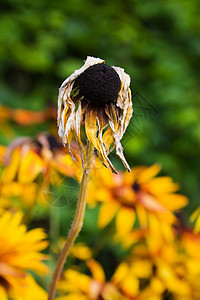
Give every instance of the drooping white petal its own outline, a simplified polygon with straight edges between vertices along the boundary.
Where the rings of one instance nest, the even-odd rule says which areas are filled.
[[[112,67],[118,74],[122,83],[122,88],[119,94],[120,97],[118,97],[116,105],[122,109],[124,108],[124,106],[125,102],[123,100],[127,98],[128,94],[128,92],[130,84],[130,76],[127,74],[125,72],[123,68],[112,66]]]
[[[85,149],[81,140],[80,131],[82,116],[82,111],[81,100],[78,107],[78,108],[74,114],[74,119],[73,123],[72,128],[75,133],[76,139],[80,148],[81,157],[83,169],[87,167],[86,164],[86,154]]]
[[[62,84],[60,88],[62,89],[63,88],[69,83],[73,81],[82,73],[88,68],[93,65],[100,63],[104,63],[105,61],[99,58],[91,57],[92,56],[87,56],[86,60],[83,66],[79,69],[74,71],[74,73],[67,78]]]
[[[113,136],[115,141],[116,151],[116,153],[123,163],[126,169],[130,172],[131,172],[131,170],[124,156],[123,152],[123,148],[120,142],[120,139],[118,133],[115,131],[114,124],[111,120],[109,120],[109,124],[113,132]]]
[[[122,138],[132,116],[133,111],[131,97],[131,91],[129,87],[130,85],[130,76],[127,74],[125,72],[123,68],[113,66],[113,67],[118,74],[122,83],[122,87],[120,92],[119,93],[117,100],[116,106],[120,108],[122,110],[119,114],[119,126],[118,137],[120,141]]]

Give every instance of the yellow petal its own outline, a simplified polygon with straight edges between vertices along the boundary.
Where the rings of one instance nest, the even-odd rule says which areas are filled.
[[[104,133],[102,138],[104,145],[105,143],[106,152],[109,153],[111,152],[115,145],[113,143],[114,143],[113,133],[111,128],[109,126],[108,128]],[[112,144],[113,144],[113,146],[110,150],[110,148]]]
[[[130,208],[122,207],[117,214],[116,219],[116,226],[117,232],[121,235],[128,234],[126,233],[130,232],[135,222],[135,216],[136,218],[135,212],[133,208]]]
[[[137,258],[136,261],[135,259],[131,265],[130,273],[135,275],[135,277],[140,278],[149,278],[151,276],[152,272],[152,262],[147,258],[145,259],[144,257],[143,259]]]
[[[197,234],[200,232],[200,216],[198,216],[195,223],[194,228],[194,233]]]
[[[18,178],[19,182],[25,183],[29,183],[35,180],[35,179],[42,170],[43,166],[43,164],[42,160],[37,154],[30,150],[29,150],[22,159],[20,166],[19,165]]]
[[[104,281],[105,283],[105,274],[103,269],[100,264],[96,261],[92,259],[88,261],[87,260],[87,265],[89,268],[91,272],[94,279],[98,281],[103,283]]]
[[[27,286],[23,287],[23,298],[19,295],[16,293],[15,299],[18,300],[22,300],[20,299],[27,300],[47,300],[48,296],[46,291],[38,285],[34,279],[31,275],[28,275],[26,279],[26,285]]]
[[[147,227],[147,215],[146,211],[144,207],[140,205],[137,205],[136,208],[136,210],[138,217],[141,227]]]
[[[123,291],[129,295],[133,297],[137,295],[139,291],[139,283],[138,279],[130,275],[129,276],[128,275],[124,281],[121,286]]]
[[[79,259],[86,260],[91,258],[92,256],[92,252],[90,248],[88,247],[83,243],[78,243],[76,244],[72,247],[70,251],[71,255],[73,255],[73,256],[78,258]]]
[[[13,151],[11,156],[11,160],[10,164],[6,167],[3,173],[2,181],[6,183],[10,182],[15,178],[20,161],[21,157],[21,150],[22,149],[18,148]]]
[[[151,166],[143,169],[143,171],[140,171],[142,172],[138,174],[138,178],[137,180],[139,184],[144,183],[148,181],[158,174],[160,172],[161,166],[157,164],[155,164]]]
[[[114,217],[118,209],[119,205],[119,204],[113,201],[109,201],[111,202],[106,202],[101,205],[99,213],[98,222],[98,226],[101,228],[105,227],[107,224],[111,222],[111,221]]]
[[[82,274],[72,269],[67,269],[69,270],[65,271],[64,275],[68,283],[70,283],[71,287],[72,285],[75,291],[75,287],[77,291],[82,291],[87,294],[88,293],[91,280],[92,279],[88,276],[84,274]]]
[[[156,292],[157,293],[162,294],[164,291],[165,287],[162,281],[157,277],[153,277],[150,284],[151,284],[151,286],[152,290]]]
[[[8,298],[7,294],[5,290],[1,285],[0,287],[0,299],[3,300],[8,300]]]
[[[185,195],[175,194],[171,194],[167,195],[163,195],[160,197],[159,198],[160,203],[168,209],[173,211],[185,207],[187,205],[188,201],[187,197],[183,196]]]
[[[190,217],[190,221],[193,222],[194,222],[197,217],[198,219],[198,217],[200,214],[200,207],[198,207],[192,214]]]
[[[102,299],[109,300],[128,300],[128,298],[122,295],[120,291],[113,285],[109,283],[107,283],[102,292]],[[97,299],[96,297],[95,299]]]
[[[149,214],[149,223],[150,233],[147,237],[147,243],[149,248],[151,252],[155,253],[162,247],[163,237],[162,239],[161,225],[158,219],[155,215],[151,214]]]
[[[85,115],[85,128],[86,134],[90,142],[92,143],[99,153],[99,155],[101,159],[106,166],[111,168],[114,173],[117,173],[114,167],[107,156],[105,149],[103,145],[97,137],[97,133],[102,129],[97,126],[98,118],[99,114],[97,110],[88,108]]]
[[[57,300],[88,300],[88,296],[86,295],[84,295],[80,293],[71,293],[71,294],[64,296],[62,296],[55,299]]]
[[[174,183],[172,179],[171,178],[166,176],[167,177],[159,177],[151,179],[152,180],[148,183],[147,184],[149,190],[154,194],[159,194],[159,195],[167,193],[171,193],[177,191],[179,188],[179,184]],[[145,184],[144,185],[145,187]]]
[[[112,282],[116,283],[114,284],[119,284],[120,282],[126,278],[129,272],[129,267],[127,263],[126,262],[122,262],[117,268],[113,276],[112,277]]]

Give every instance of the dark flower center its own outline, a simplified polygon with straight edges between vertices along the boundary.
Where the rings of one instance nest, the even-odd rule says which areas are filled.
[[[112,102],[116,102],[117,97],[119,92],[121,88],[121,81],[119,76],[113,68],[106,64],[100,63],[101,64],[96,64],[88,68],[77,78],[80,91],[80,94],[84,96],[85,99],[94,103],[100,105],[108,104]]]
[[[139,192],[140,190],[140,185],[136,182],[132,185],[132,189],[133,188],[135,192]]]

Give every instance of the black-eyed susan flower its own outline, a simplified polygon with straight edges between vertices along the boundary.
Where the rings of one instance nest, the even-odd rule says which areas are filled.
[[[170,177],[165,176],[159,177],[154,177],[160,172],[160,166],[156,164],[149,167],[137,167],[133,168],[131,173],[121,173],[117,175],[113,174],[106,169],[103,169],[98,172],[91,182],[88,199],[88,204],[95,205],[95,200],[102,203],[99,214],[98,223],[99,227],[105,227],[114,217],[116,214],[116,226],[118,234],[126,234],[130,232],[136,220],[136,215],[139,220],[141,226],[145,228],[151,220],[151,216],[155,216],[163,222],[166,222],[170,224],[174,223],[176,219],[174,212],[184,207],[187,203],[187,199],[185,196],[175,193],[179,188],[178,184],[174,183]]]
[[[37,285],[34,281],[33,278],[28,275],[28,271],[33,271],[39,274],[44,274],[48,273],[48,268],[42,261],[47,259],[47,256],[40,252],[47,247],[48,243],[46,240],[46,234],[39,228],[28,231],[25,225],[21,223],[23,215],[19,212],[13,215],[9,212],[5,212],[0,219],[0,295],[0,299],[5,300],[10,298],[15,300],[18,299],[27,299],[26,295],[28,295],[29,291],[27,291],[28,287],[37,289]],[[35,298],[28,298],[33,299],[43,300],[46,293],[38,287],[38,295],[35,295]],[[44,295],[40,298],[38,296],[40,295]]]
[[[116,284],[118,278],[124,276],[117,271],[115,271],[119,274],[114,274],[110,281],[106,281],[106,276],[102,267],[98,262],[93,259],[87,261],[88,270],[90,270],[91,276],[81,273],[77,270],[71,269],[65,270],[63,278],[58,284],[58,289],[62,295],[55,299],[58,300],[73,300],[77,299],[84,300],[90,300],[88,299],[98,300],[102,299],[103,300],[128,300],[133,298],[126,297],[126,295],[121,288],[121,287]],[[126,272],[127,277],[127,281],[126,286],[131,290],[131,294],[137,294],[138,290],[138,281],[130,278]]]
[[[162,238],[159,249],[152,248],[149,244],[148,240],[152,239],[156,240],[157,236],[152,236],[151,230],[146,231],[145,238],[134,245],[128,257],[120,263],[114,272],[113,276],[108,280],[105,279],[105,274],[101,265],[92,259],[87,262],[91,275],[87,275],[79,272],[77,266],[73,268],[66,270],[62,279],[58,285],[58,289],[61,295],[56,299],[59,300],[89,299],[98,300],[102,299],[105,300],[109,299],[114,300],[133,300],[131,299],[144,300],[148,299],[155,300],[171,299],[180,300],[184,299],[191,300],[198,300],[200,296],[199,275],[200,277],[200,257],[199,253],[200,241],[200,236],[193,233],[189,230],[183,229],[177,234],[174,230],[174,238],[167,241]]]
[[[0,175],[0,207],[15,203],[18,207],[22,202],[24,207],[31,207],[37,200],[40,204],[44,198],[48,201],[49,194],[43,192],[48,190],[48,189],[51,184],[58,185],[62,182],[63,176],[72,177],[80,181],[82,171],[80,166],[74,163],[69,153],[53,135],[45,134],[40,134],[36,139],[26,138],[19,138],[15,140],[6,148],[0,147],[0,152],[2,148],[2,155],[0,161],[2,161],[2,171]],[[74,151],[74,156],[78,157]]]
[[[129,87],[130,83],[130,77],[126,74],[122,68],[107,65],[103,59],[88,56],[83,66],[64,81],[60,88],[58,99],[58,117],[59,135],[62,139],[64,145],[68,145],[70,150],[70,143],[74,134],[80,147],[83,165],[86,165],[86,157],[85,150],[81,138],[80,129],[82,121],[84,121],[86,135],[88,139],[93,145],[98,152],[100,158],[104,165],[111,168],[115,173],[116,171],[108,157],[108,155],[116,145],[116,153],[121,159],[127,170],[130,170],[123,154],[123,149],[120,141],[129,123],[132,113],[131,91]]]
[[[140,292],[140,300],[151,299],[164,299],[163,296],[168,295],[169,299],[181,300],[186,299],[196,300],[200,298],[200,288],[199,284],[200,268],[200,257],[199,253],[200,241],[200,236],[193,233],[189,230],[185,228],[179,229],[180,233],[176,233],[173,240],[167,242],[163,240],[163,243],[160,243],[160,248],[155,250],[149,246],[149,242],[137,245],[134,247],[127,263],[129,270],[129,274],[135,275],[138,278],[142,279],[144,288]],[[150,230],[146,235],[147,240],[156,239],[152,234]]]

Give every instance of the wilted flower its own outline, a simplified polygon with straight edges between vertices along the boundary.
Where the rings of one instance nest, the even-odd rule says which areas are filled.
[[[48,270],[47,266],[42,261],[47,259],[47,256],[39,252],[46,248],[48,244],[46,240],[46,234],[39,228],[28,231],[25,225],[21,223],[23,215],[19,212],[14,215],[9,212],[5,212],[0,219],[0,243],[1,247],[0,252],[0,299],[7,299],[11,297],[13,299],[27,299],[27,297],[22,297],[27,294],[26,290],[27,286],[37,287],[33,280],[31,280],[28,271],[33,271],[39,274],[46,274]],[[36,297],[33,299],[40,299]]]
[[[84,147],[81,138],[80,130],[81,122],[84,121],[85,127],[85,132],[88,139],[94,146],[98,153],[101,160],[105,166],[110,167],[115,173],[116,171],[108,157],[108,155],[116,145],[116,153],[120,158],[128,171],[130,169],[123,155],[123,149],[120,141],[129,123],[132,113],[131,91],[129,87],[130,83],[130,77],[120,67],[112,67],[106,64],[104,60],[88,56],[83,66],[64,81],[60,88],[58,100],[58,117],[59,135],[62,139],[64,145],[67,144],[70,150],[70,143],[74,134],[80,147],[83,165],[83,169],[86,164],[86,156]]]

